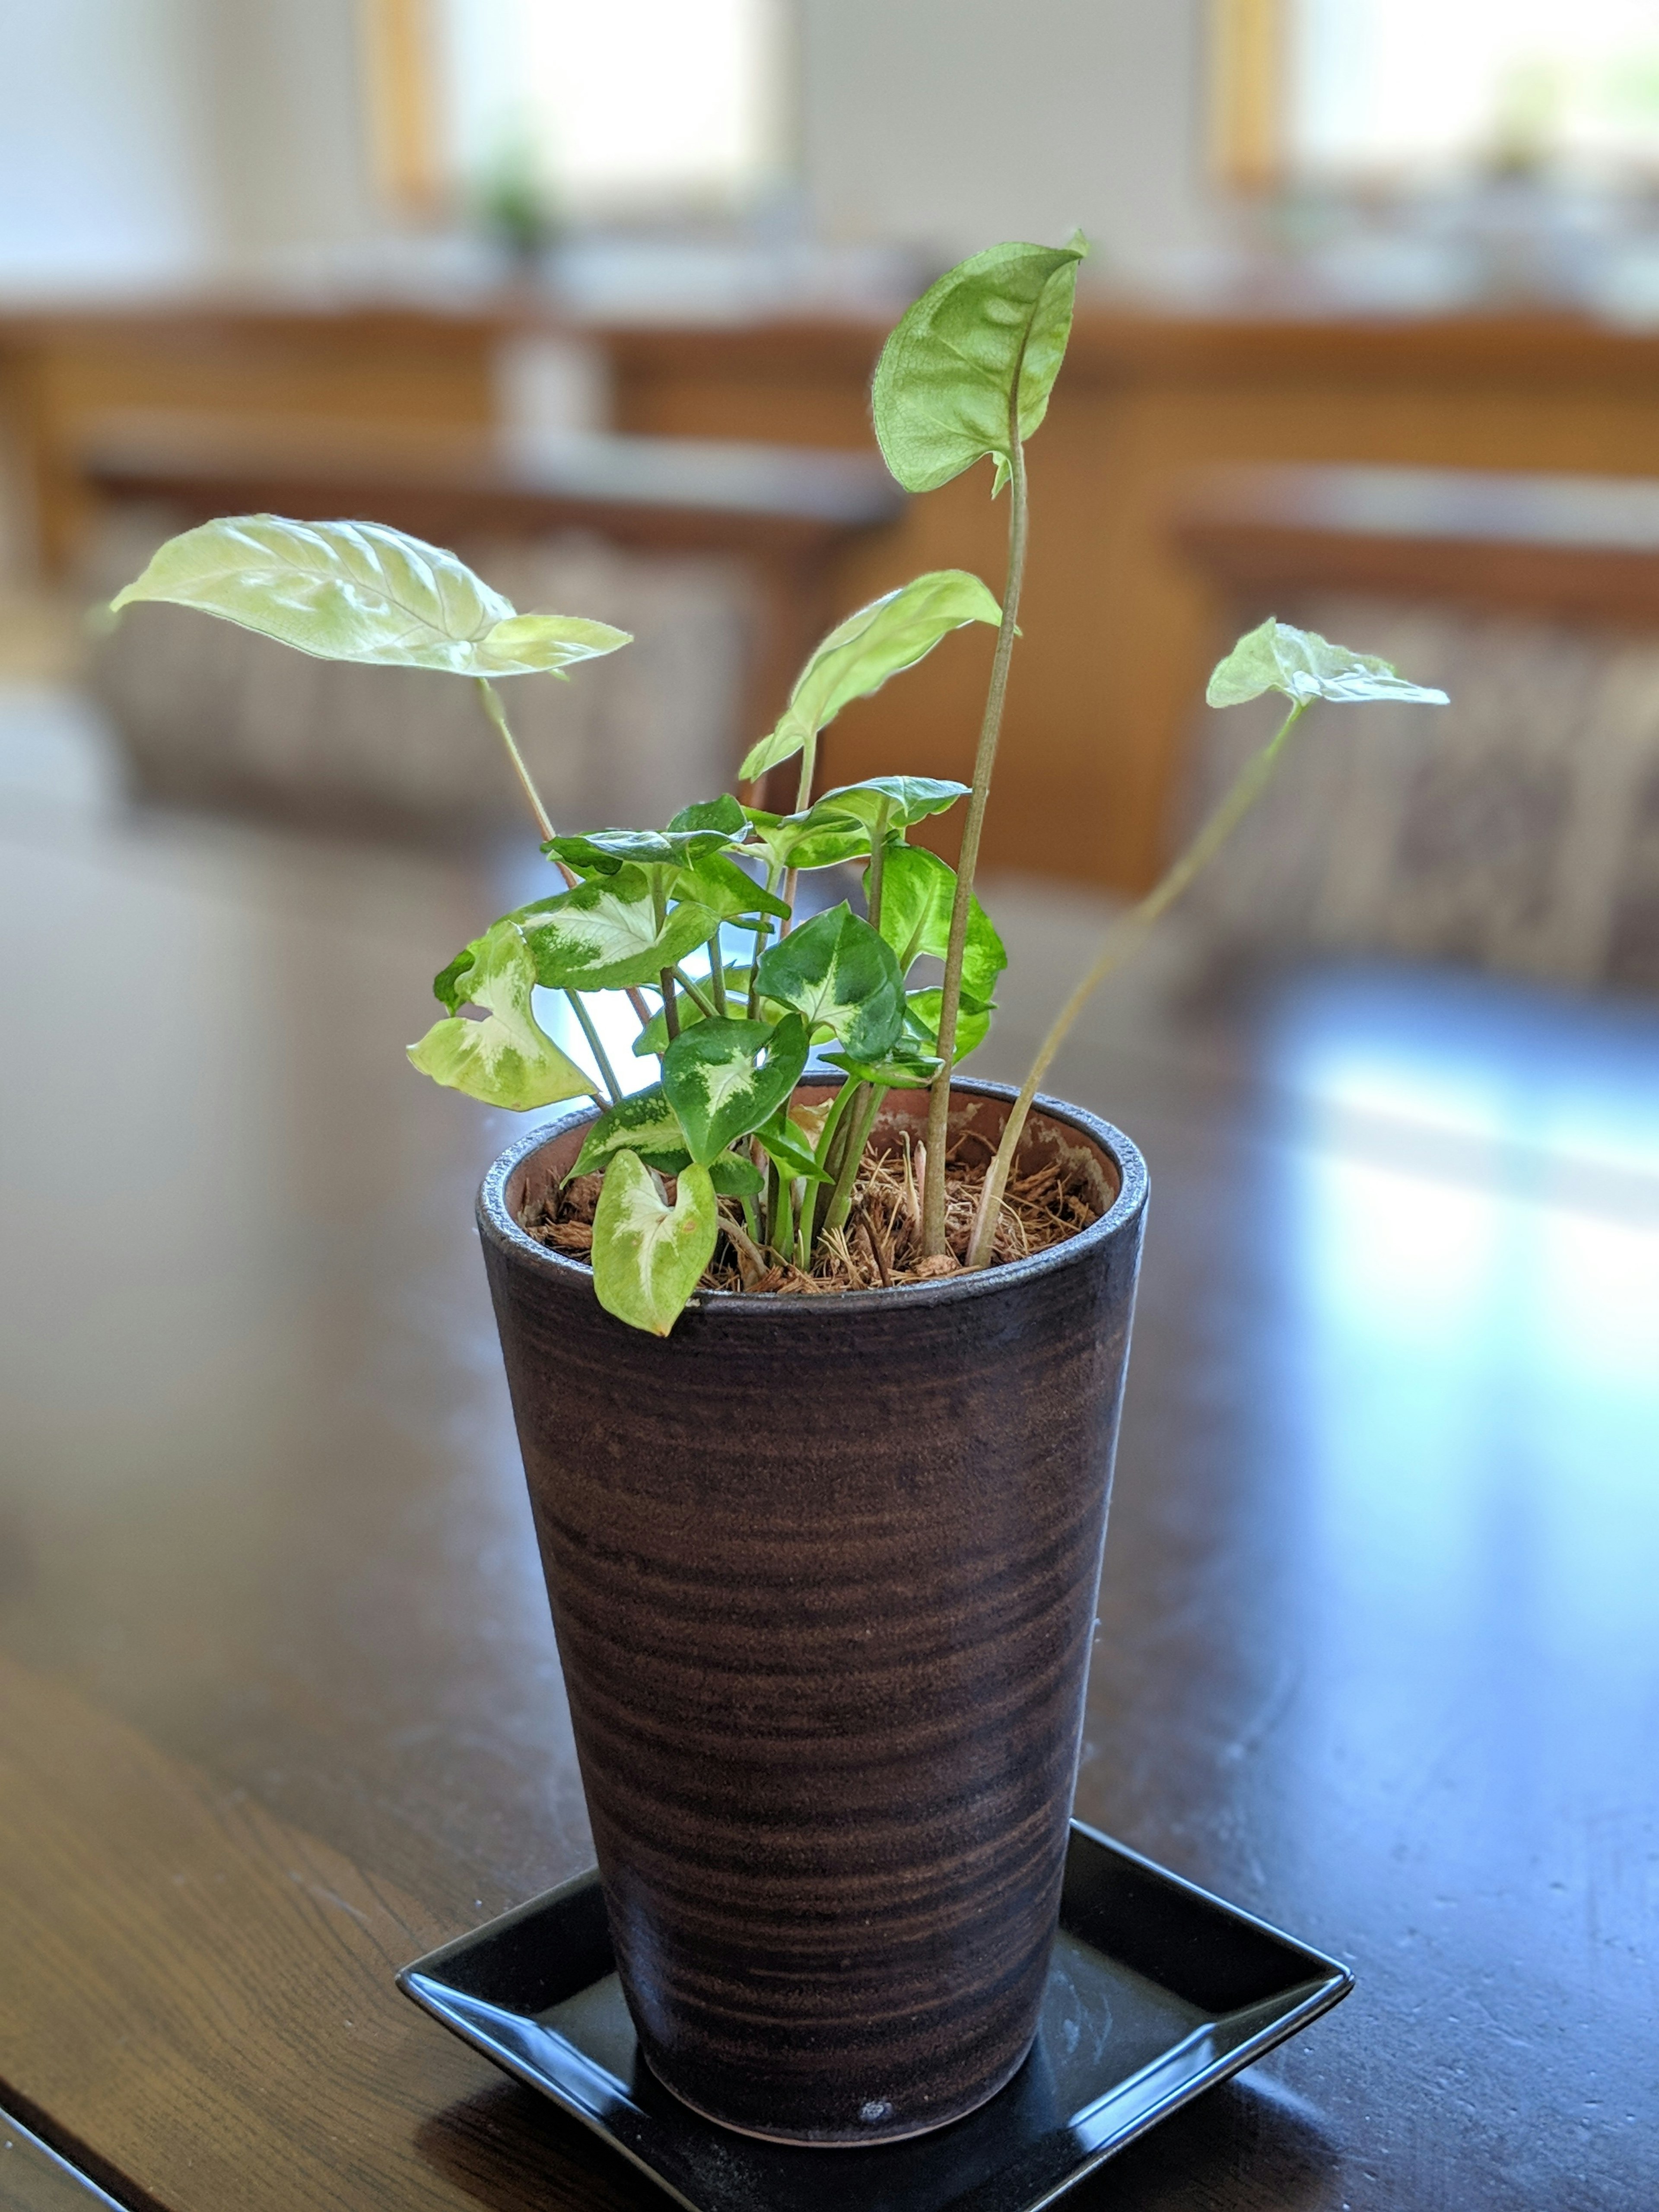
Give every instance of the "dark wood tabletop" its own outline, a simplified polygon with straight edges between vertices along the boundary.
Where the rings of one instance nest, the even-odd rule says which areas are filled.
[[[559,1674],[471,1214],[478,1172],[518,1125],[418,1081],[402,1053],[432,1016],[423,979],[524,886],[504,870],[15,793],[3,799],[0,896],[13,988],[3,1078],[4,1483],[0,1541],[0,2106],[131,2212],[646,2212],[665,2200],[569,2120],[452,2040],[393,1990],[402,1962],[581,1869],[589,1851]],[[1067,2201],[1114,2212],[1648,2212],[1659,2191],[1655,1906],[1659,1905],[1659,1012],[1466,976],[1357,969],[1156,1005],[1103,1001],[1055,1085],[1121,1121],[1149,1155],[1154,1195],[1077,1806],[1082,1818],[1354,1966],[1357,1994],[1332,2017],[1127,2150]],[[1009,1073],[1077,962],[1061,904],[1022,892],[1004,902],[1014,966],[985,1072]],[[67,2206],[75,2179],[13,2132],[0,2202]]]

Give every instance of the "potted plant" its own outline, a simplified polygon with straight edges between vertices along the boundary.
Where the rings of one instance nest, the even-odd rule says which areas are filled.
[[[191,604],[317,654],[438,668],[472,678],[523,787],[560,885],[492,923],[436,977],[442,1016],[410,1054],[435,1080],[514,1109],[586,1102],[514,1145],[485,1177],[478,1214],[622,1980],[649,2064],[686,2103],[725,2124],[797,2144],[874,2143],[935,2128],[974,2109],[1012,2076],[1031,2041],[1057,1909],[1147,1187],[1139,1154],[1106,1122],[1036,1093],[1053,1052],[1090,992],[1192,878],[1261,789],[1316,698],[1430,697],[1377,662],[1271,621],[1241,641],[1211,683],[1217,705],[1279,690],[1285,721],[1165,878],[1109,935],[1018,1094],[955,1073],[987,1030],[1005,951],[973,886],[1014,642],[1029,523],[1024,445],[1040,426],[1067,338],[1081,240],[997,246],[948,272],[909,309],[886,344],[872,388],[877,437],[898,481],[923,493],[988,458],[1010,510],[1003,595],[960,570],[930,573],[848,617],[811,654],[775,727],[744,760],[744,781],[799,762],[789,812],[715,796],[656,830],[558,835],[515,749],[494,679],[567,665],[628,642],[601,623],[516,612],[448,554],[376,526],[237,517],[172,539],[118,599]],[[817,738],[831,719],[973,621],[996,627],[995,654],[971,786],[900,773],[815,794]],[[633,1089],[621,1080],[588,1001],[625,993],[638,1024]],[[801,878],[848,861],[863,866],[863,901],[797,918]],[[535,994],[562,993],[588,1044],[586,1066],[542,1026]],[[908,833],[966,800],[955,869]]]

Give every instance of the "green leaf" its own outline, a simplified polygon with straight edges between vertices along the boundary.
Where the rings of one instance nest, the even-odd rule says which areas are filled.
[[[863,1063],[843,1053],[826,1053],[825,1060],[846,1072],[853,1079],[884,1088],[927,1088],[942,1064],[938,1055],[906,1054],[901,1048],[877,1064]]]
[[[729,845],[732,838],[720,829],[656,831],[613,829],[587,834],[556,836],[545,842],[541,849],[549,856],[580,871],[611,873],[628,863],[659,866],[684,866]]]
[[[892,676],[921,661],[948,632],[974,621],[1000,624],[1002,611],[995,598],[976,576],[952,569],[927,573],[859,610],[834,629],[815,649],[796,682],[787,708],[773,732],[750,749],[739,770],[740,781],[750,781],[796,754],[851,701],[874,693]]]
[[[659,1008],[637,1033],[630,1049],[637,1058],[657,1057],[666,1050],[669,1041],[664,1012]],[[751,970],[746,967],[726,969],[725,980],[728,1008],[738,1013],[746,1006]],[[696,1003],[681,992],[676,996],[679,1027],[683,1030],[706,1018]],[[760,1004],[762,1018],[772,1025],[788,1010],[763,996]],[[694,977],[702,988],[704,978]]]
[[[741,804],[732,794],[722,794],[713,800],[690,804],[676,813],[666,826],[669,832],[716,830],[728,838],[741,838],[746,829],[746,818]]]
[[[860,856],[868,850],[868,834],[862,825],[844,816],[837,816],[811,828],[810,811],[781,817],[746,809],[756,843],[765,852],[771,869],[793,867],[806,869],[830,866]]]
[[[781,1112],[754,1132],[768,1154],[787,1179],[827,1183],[833,1179],[818,1164],[812,1149],[798,1124]]]
[[[712,1258],[718,1236],[717,1199],[707,1169],[690,1164],[678,1175],[675,1203],[671,1209],[649,1168],[633,1152],[618,1152],[606,1171],[594,1218],[592,1256],[596,1294],[602,1307],[629,1325],[662,1336],[667,1336]]]
[[[498,921],[446,972],[453,995],[445,1001],[453,1006],[469,1002],[484,1010],[486,1018],[477,1022],[453,1015],[437,1023],[419,1042],[408,1048],[411,1064],[436,1082],[490,1104],[521,1112],[593,1091],[594,1081],[545,1034],[534,1018],[531,994],[537,979],[533,958],[514,922]]]
[[[629,865],[610,878],[601,877],[517,910],[511,919],[519,924],[537,963],[537,980],[545,987],[592,991],[655,983],[663,968],[673,965],[714,936],[720,923],[718,915],[693,900],[673,906],[659,928],[649,878],[642,868]]]
[[[712,1185],[719,1195],[739,1198],[758,1196],[765,1188],[765,1180],[751,1159],[741,1153],[728,1151],[721,1153],[708,1165]]]
[[[948,810],[969,793],[969,787],[946,780],[902,775],[877,778],[826,792],[813,805],[807,817],[809,825],[826,824],[848,815],[865,824],[874,839]]]
[[[683,1129],[694,1161],[706,1164],[736,1139],[757,1129],[787,1102],[800,1076],[808,1054],[807,1027],[792,1014],[775,1027],[746,1020],[708,1018],[682,1032],[664,1055],[662,1086]]]
[[[927,1053],[938,1059],[939,1026],[943,989],[936,987],[908,994],[903,1018],[906,1035],[918,1041]],[[994,1005],[971,1001],[964,995],[959,1006],[953,1065],[958,1064],[981,1044],[990,1030]]]
[[[628,1097],[600,1114],[589,1127],[582,1148],[566,1180],[599,1169],[621,1150],[630,1150],[663,1174],[676,1174],[690,1161],[684,1134],[660,1083]]]
[[[1378,657],[1357,653],[1272,617],[1243,636],[1212,672],[1206,691],[1207,703],[1218,708],[1243,703],[1273,690],[1298,704],[1322,699],[1344,703],[1394,700],[1439,704],[1450,703],[1444,690],[1418,686],[1398,676],[1391,665]]]
[[[1011,399],[1018,377],[1018,428],[1022,441],[1032,435],[1042,420],[1069,335],[1078,265],[1087,249],[1079,233],[1062,249],[1013,242],[995,246],[945,273],[911,306],[888,339],[874,376],[872,404],[877,436],[891,474],[908,490],[921,493],[943,485],[986,454],[997,457],[999,489],[1011,454]]]
[[[112,601],[112,612],[139,601],[162,601],[199,609],[319,658],[489,677],[561,669],[574,662],[611,653],[630,641],[629,634],[601,623],[549,615],[520,615],[452,553],[380,525],[345,521],[302,523],[268,514],[216,520],[170,539],[158,550],[143,574]]]
[[[770,893],[726,853],[713,853],[700,856],[692,864],[681,869],[676,879],[675,896],[691,899],[719,915],[722,920],[735,921],[763,915],[787,919],[790,912],[787,903]]]
[[[914,960],[921,957],[945,957],[957,878],[948,864],[924,848],[904,844],[890,847],[884,860],[880,933],[896,953],[901,970],[906,974]],[[997,979],[1006,966],[1006,955],[1000,937],[975,896],[970,902],[963,970],[963,990],[967,1000],[988,1003]]]
[[[757,970],[762,989],[771,998],[801,1012],[811,1031],[826,1026],[848,1050],[864,1060],[881,1058],[898,1036],[903,1013],[902,982],[891,947],[844,902],[811,919],[762,954]]]

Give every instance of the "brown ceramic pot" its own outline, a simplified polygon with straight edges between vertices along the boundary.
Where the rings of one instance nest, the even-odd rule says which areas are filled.
[[[994,2094],[1019,2068],[1034,2035],[1060,1893],[1146,1193],[1142,1160],[1120,1133],[1079,1110],[1044,1101],[1029,1125],[1022,1161],[1062,1148],[1094,1181],[1103,1217],[1079,1237],[1018,1264],[893,1290],[823,1297],[701,1294],[664,1340],[629,1328],[599,1307],[588,1269],[532,1242],[518,1218],[574,1161],[586,1114],[516,1144],[484,1179],[479,1218],[620,1975],[647,2061],[667,2087],[709,2118],[776,2140],[829,2147],[892,2140],[954,2121]],[[963,1080],[953,1093],[953,1132],[996,1141],[1012,1093]],[[922,1133],[927,1099],[890,1093],[878,1131]]]

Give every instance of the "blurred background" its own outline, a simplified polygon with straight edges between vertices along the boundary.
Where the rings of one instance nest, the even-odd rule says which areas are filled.
[[[1012,954],[996,1026],[973,1070],[1014,1080],[1109,915],[1142,889],[1264,726],[1201,705],[1218,653],[1270,611],[1392,659],[1454,705],[1319,710],[1272,793],[1192,899],[1079,1024],[1053,1087],[1120,1121],[1150,1154],[1155,1198],[1079,1809],[1184,1871],[1358,1960],[1367,1996],[1285,2061],[1313,2178],[1250,2203],[1649,2204],[1650,1820],[1630,1778],[1652,1773],[1659,1220],[1659,14],[1647,0],[0,0],[0,909],[15,988],[0,1103],[7,1475],[0,1503],[0,1642],[454,1916],[511,1903],[585,1856],[580,1806],[547,1781],[565,1741],[554,1656],[469,1212],[479,1170],[519,1126],[415,1079],[402,1050],[434,1018],[426,978],[546,873],[466,684],[319,664],[173,609],[90,615],[170,531],[222,512],[374,517],[456,547],[516,602],[617,622],[639,641],[571,680],[503,687],[560,827],[649,823],[724,787],[830,623],[927,568],[966,566],[1000,587],[1006,520],[982,470],[906,502],[874,457],[867,380],[896,313],[943,266],[1000,237],[1091,238],[1069,357],[1030,459],[1034,544],[981,882]],[[829,732],[820,779],[969,772],[990,640],[962,633]],[[1598,2051],[1600,2112],[1525,2051]],[[1383,2107],[1433,2130],[1426,2166],[1378,2142]],[[1489,1991],[1505,2033],[1455,2027],[1469,1991]],[[1600,2180],[1587,2195],[1548,2163],[1570,2138]]]

